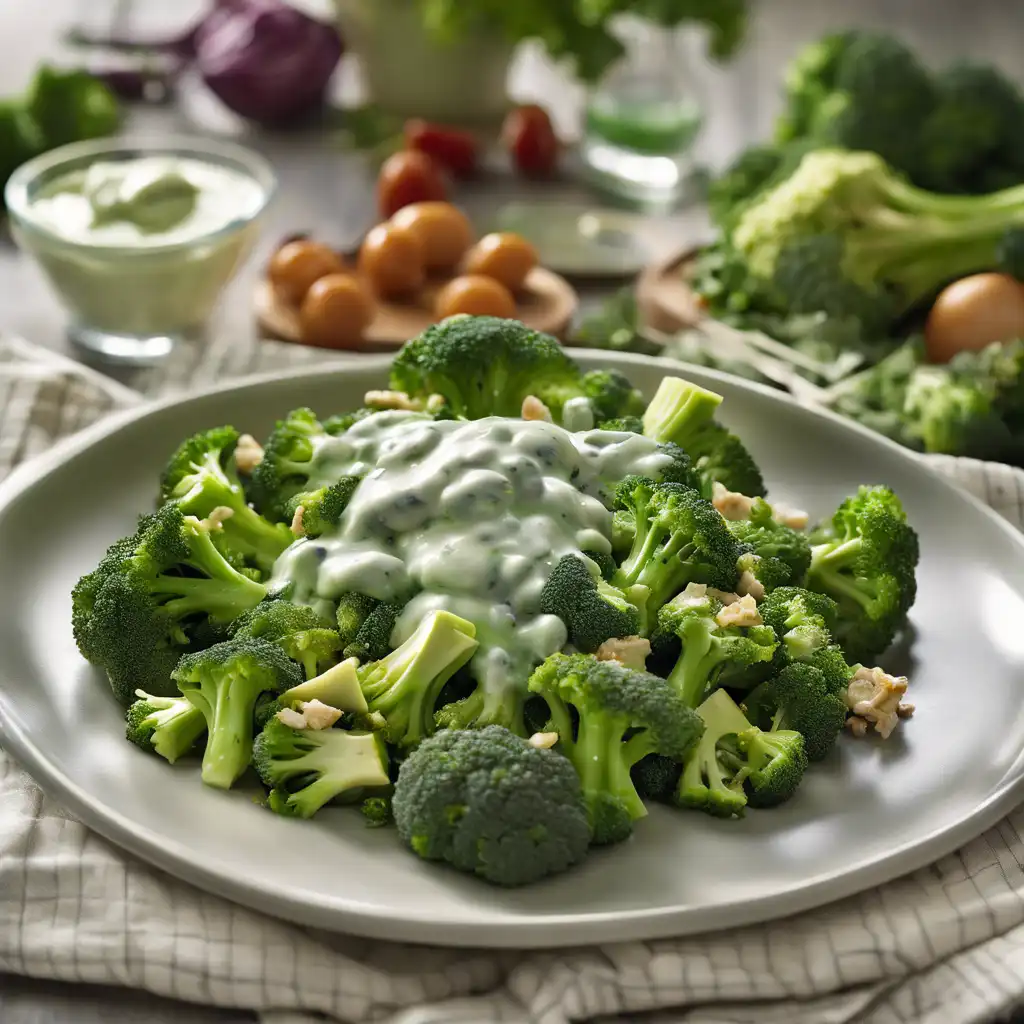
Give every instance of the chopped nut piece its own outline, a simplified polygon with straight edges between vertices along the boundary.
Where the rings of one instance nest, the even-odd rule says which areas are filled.
[[[908,680],[904,677],[893,677],[877,667],[860,667],[848,684],[845,699],[853,717],[864,722],[863,732],[858,726],[849,726],[858,735],[863,735],[869,725],[873,724],[875,731],[884,739],[890,735],[899,723],[901,703],[900,699],[907,690]],[[911,710],[902,716],[907,718],[913,711],[913,705],[901,705]]]
[[[303,524],[304,510],[303,506],[299,505],[296,509],[290,527],[291,531],[298,537],[304,536],[304,528]]]
[[[275,717],[285,725],[293,729],[300,730],[307,728],[307,722],[305,716],[301,713],[290,708],[283,708],[277,712]]]
[[[540,749],[551,749],[558,741],[560,735],[556,732],[543,732],[541,733],[534,733],[529,739],[530,746]]]
[[[364,404],[375,409],[385,409],[407,411],[421,411],[424,403],[412,398],[405,392],[389,390],[370,390],[364,394]]]
[[[715,618],[719,626],[726,627],[734,625],[741,626],[752,626],[764,624],[754,599],[751,595],[742,596],[737,602],[724,606]]]
[[[218,530],[223,529],[223,523],[234,515],[234,510],[229,507],[223,506],[218,506],[213,509],[203,522],[209,530]]]
[[[243,434],[239,438],[234,451],[235,466],[244,474],[251,474],[262,461],[264,456],[264,450],[251,434]]]
[[[757,601],[763,600],[765,596],[765,589],[761,582],[748,570],[744,570],[741,574],[737,585],[738,593],[742,596],[751,596]]]
[[[331,727],[342,717],[342,711],[315,699],[314,700],[300,703],[299,707],[306,725],[313,730],[323,730]]]
[[[642,671],[646,670],[646,659],[652,650],[648,639],[638,636],[630,636],[622,638],[611,638],[600,645],[595,653],[597,660],[614,660],[629,668]]]
[[[845,725],[855,737],[862,737],[866,735],[868,728],[868,724],[866,720],[855,716],[851,716],[846,719]]]
[[[754,499],[741,493],[729,491],[725,486],[716,481],[713,485],[712,498],[712,504],[726,520],[737,521],[749,519]]]
[[[551,413],[547,406],[538,398],[529,394],[523,401],[521,409],[521,418],[528,421],[537,421],[552,422],[553,420]]]
[[[773,504],[773,519],[781,524],[795,530],[803,530],[807,528],[809,521],[809,516],[807,512],[782,503]]]
[[[426,402],[426,411],[435,414],[441,411],[447,403],[446,399],[442,394],[430,394]]]
[[[706,588],[707,596],[712,598],[717,601],[726,606],[734,604],[740,601],[741,595],[736,593],[722,591],[715,588]]]
[[[673,598],[670,603],[676,606],[692,606],[702,604],[705,600],[709,593],[707,585],[690,582],[680,594]]]
[[[916,705],[909,703],[900,703],[897,708],[897,714],[900,719],[912,717],[916,709]]]

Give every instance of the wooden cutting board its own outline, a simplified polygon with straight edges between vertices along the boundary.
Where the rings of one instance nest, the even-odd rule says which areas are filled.
[[[517,318],[533,328],[564,339],[578,306],[578,296],[570,284],[562,277],[539,266],[529,273],[521,293],[517,295]],[[438,280],[428,284],[416,297],[407,303],[378,302],[375,315],[366,332],[360,349],[364,351],[393,351],[436,321],[433,311],[434,300],[446,281]],[[254,296],[254,307],[260,327],[269,337],[301,344],[301,333],[297,309],[281,301],[266,278],[258,282]]]

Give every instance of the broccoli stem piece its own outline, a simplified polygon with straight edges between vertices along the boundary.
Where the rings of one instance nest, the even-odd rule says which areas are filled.
[[[135,692],[139,699],[129,707],[126,722],[126,738],[142,749],[157,754],[172,764],[193,749],[206,732],[207,726],[205,715],[185,697],[162,697],[149,694],[140,689]]]
[[[750,724],[732,699],[723,689],[715,690],[696,710],[705,725],[704,732],[696,748],[685,760],[675,800],[679,805],[702,810],[716,817],[742,816],[747,803],[741,780],[737,780],[735,770],[725,762],[725,756],[718,745],[728,737],[744,733],[750,729]]]
[[[646,436],[658,441],[675,443],[687,450],[686,441],[701,428],[712,421],[722,400],[722,396],[678,377],[665,377],[643,415],[643,432]]]

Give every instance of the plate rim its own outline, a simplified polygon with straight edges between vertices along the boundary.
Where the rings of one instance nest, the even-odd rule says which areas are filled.
[[[764,923],[840,900],[921,868],[950,853],[993,826],[1024,798],[1024,751],[1019,755],[974,811],[882,854],[782,891],[709,907],[689,906],[583,914],[576,912],[490,923],[442,922],[424,912],[405,911],[401,916],[353,898],[313,901],[284,887],[274,894],[219,870],[189,862],[187,845],[161,838],[80,789],[72,779],[53,767],[42,750],[7,716],[0,701],[0,743],[45,791],[67,808],[86,826],[121,848],[182,881],[246,907],[295,923],[371,938],[447,947],[539,949],[684,936]],[[183,391],[119,411],[65,439],[12,471],[0,485],[0,512],[79,452],[166,409],[285,380],[379,373],[391,366],[392,355],[373,355],[350,361],[266,371],[224,381],[193,392]],[[989,506],[930,467],[919,455],[829,410],[803,405],[786,393],[716,371],[670,359],[576,348],[572,356],[592,365],[644,366],[681,375],[688,372],[795,407],[812,419],[825,419],[862,438],[931,476],[934,483],[978,511],[1024,553],[1024,535]]]

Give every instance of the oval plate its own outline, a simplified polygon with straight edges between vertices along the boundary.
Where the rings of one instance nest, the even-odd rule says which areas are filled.
[[[79,658],[70,631],[70,590],[111,541],[132,529],[136,512],[152,507],[160,466],[183,436],[227,421],[261,436],[289,408],[307,404],[326,413],[356,406],[367,387],[383,384],[389,360],[371,357],[358,365],[258,378],[126,414],[92,428],[18,471],[0,490],[0,741],[37,780],[86,824],[133,853],[211,892],[306,925],[387,939],[453,945],[532,947],[644,939],[742,925],[805,909],[881,883],[949,852],[993,823],[1023,796],[1024,701],[1024,541],[1009,525],[895,445],[833,416],[800,408],[783,395],[703,370],[641,357],[579,352],[584,366],[616,365],[649,394],[665,373],[683,373],[725,395],[722,418],[746,439],[777,497],[825,516],[862,481],[895,487],[921,537],[920,597],[912,615],[912,641],[885,660],[888,668],[910,674],[917,714],[887,742],[842,740],[829,760],[813,767],[796,797],[784,807],[727,822],[655,806],[627,844],[594,853],[580,869],[531,888],[506,892],[419,860],[401,848],[393,831],[368,829],[351,809],[332,809],[311,822],[282,819],[254,805],[255,789],[225,793],[202,787],[195,764],[168,766],[125,742],[121,716],[104,681]]]

